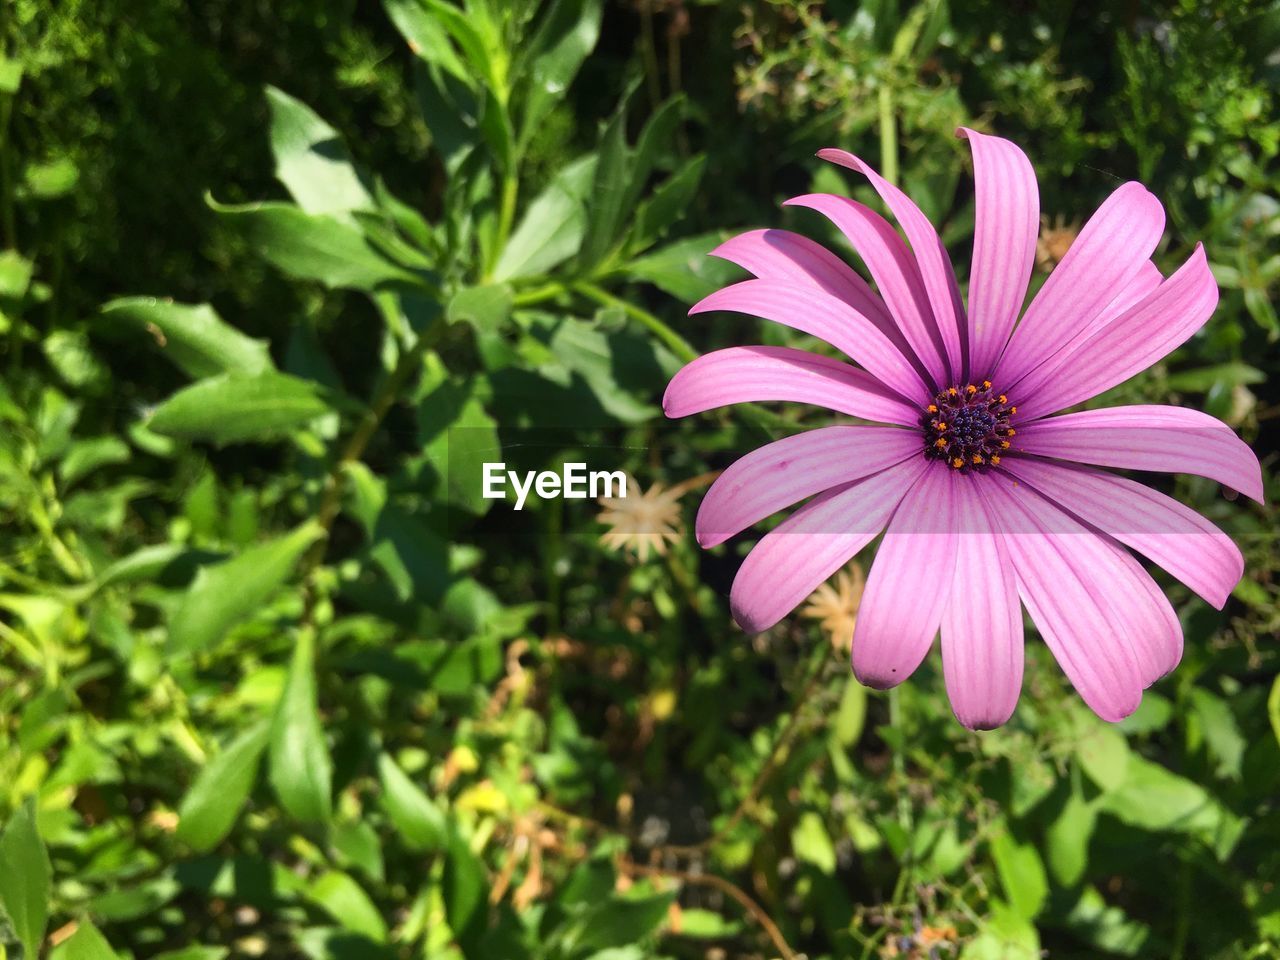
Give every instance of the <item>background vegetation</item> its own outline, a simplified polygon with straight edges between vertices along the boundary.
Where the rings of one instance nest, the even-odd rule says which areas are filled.
[[[686,306],[730,274],[701,255],[728,231],[764,225],[823,232],[778,201],[805,190],[861,190],[812,158],[822,145],[856,149],[905,185],[939,224],[963,275],[974,213],[959,122],[992,128],[1024,145],[1041,175],[1044,267],[1117,180],[1140,177],[1169,208],[1164,265],[1203,240],[1225,295],[1209,326],[1168,361],[1105,399],[1187,403],[1227,419],[1260,451],[1274,503],[1277,337],[1280,8],[1273,3],[858,2],[633,0],[320,2],[8,0],[0,15],[0,729],[0,957],[15,958],[455,958],[569,960],[668,958],[1259,958],[1280,956],[1280,683],[1276,683],[1280,559],[1274,510],[1227,499],[1208,481],[1156,479],[1232,532],[1247,554],[1247,576],[1221,614],[1167,582],[1187,631],[1185,661],[1117,728],[1088,715],[1034,637],[1022,705],[1004,730],[973,735],[951,719],[936,660],[894,695],[866,691],[849,678],[845,654],[859,581],[852,567],[810,611],[755,639],[731,626],[725,595],[749,535],[703,555],[686,532],[699,482],[765,437],[820,420],[812,410],[753,411],[665,423],[656,404],[669,373],[699,350],[781,336],[745,318],[685,319]],[[475,497],[478,459],[550,461],[589,444],[613,452],[673,524],[660,552],[606,533],[592,506],[543,504],[520,519]]]

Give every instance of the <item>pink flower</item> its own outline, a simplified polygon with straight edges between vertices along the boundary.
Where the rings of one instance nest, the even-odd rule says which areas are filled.
[[[1019,148],[1007,140],[962,129],[972,149],[976,184],[976,223],[967,309],[939,234],[911,200],[854,155],[830,148],[819,156],[864,174],[897,220],[908,242],[879,214],[850,198],[809,194],[787,202],[825,215],[846,235],[874,280],[875,290],[828,249],[790,231],[760,230],[734,237],[713,252],[757,277],[720,290],[693,307],[690,314],[726,309],[765,318],[819,338],[844,352],[857,366],[789,347],[731,347],[697,358],[672,378],[663,401],[667,416],[679,417],[742,401],[801,401],[882,425],[839,425],[816,429],[768,444],[738,460],[709,488],[696,519],[699,544],[713,547],[788,505],[813,497],[759,541],[740,567],[730,595],[734,618],[750,632],[774,625],[884,530],[868,579],[852,639],[852,668],[863,684],[886,689],[906,679],[922,662],[939,630],[946,687],[957,718],[969,728],[994,728],[1012,716],[1024,672],[1022,604],[1081,697],[1102,718],[1116,722],[1136,710],[1144,688],[1177,666],[1184,642],[1179,621],[1166,597],[1127,548],[1143,554],[1219,609],[1243,573],[1242,554],[1222,531],[1188,507],[1139,483],[1096,467],[1199,474],[1262,501],[1263,487],[1258,459],[1228,426],[1198,411],[1169,406],[1125,406],[1052,416],[1133,377],[1188,340],[1210,317],[1219,298],[1201,246],[1167,279],[1150,260],[1165,227],[1162,205],[1139,182],[1124,183],[1098,209],[1018,321],[1036,254],[1040,202],[1033,168]]]

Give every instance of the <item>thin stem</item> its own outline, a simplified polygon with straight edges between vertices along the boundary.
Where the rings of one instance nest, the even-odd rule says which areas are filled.
[[[895,108],[892,87],[886,82],[882,82],[878,92],[878,111],[881,159],[880,172],[883,177],[892,184],[898,185],[898,152]]]
[[[592,283],[586,282],[575,283],[573,289],[584,296],[603,305],[619,309],[629,316],[638,321],[666,345],[678,358],[687,363],[697,359],[700,354],[677,333],[655,315],[633,304],[619,298]]]
[[[670,878],[688,885],[697,885],[715,888],[738,903],[764,930],[783,960],[796,960],[797,956],[788,944],[779,927],[757,902],[738,886],[725,879],[713,874],[693,873],[638,864],[624,858],[619,863],[619,870],[629,875]]]
[[[505,248],[513,227],[518,195],[518,176],[512,171],[504,175],[499,218],[497,241],[494,245],[492,258],[493,262],[489,264],[487,274],[491,274],[502,252]]]

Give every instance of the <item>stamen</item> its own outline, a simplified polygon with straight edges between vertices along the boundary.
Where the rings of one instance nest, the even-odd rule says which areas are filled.
[[[980,387],[973,383],[951,386],[941,390],[925,408],[920,421],[925,441],[925,456],[944,461],[952,468],[961,472],[981,472],[1000,464],[999,451],[1011,449],[1009,438],[1015,434],[1010,419],[1017,409],[1008,403],[1008,395],[992,393],[992,381],[983,379]]]

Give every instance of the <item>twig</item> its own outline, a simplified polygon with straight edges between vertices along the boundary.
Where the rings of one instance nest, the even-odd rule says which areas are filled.
[[[764,930],[784,960],[796,960],[796,955],[787,942],[780,929],[762,907],[741,888],[726,879],[713,874],[694,874],[689,872],[642,865],[626,859],[618,861],[619,869],[625,874],[652,877],[665,877],[687,884],[713,887],[736,901]]]

